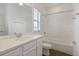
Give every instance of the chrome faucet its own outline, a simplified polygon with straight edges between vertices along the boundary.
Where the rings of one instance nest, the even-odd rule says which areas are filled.
[[[22,33],[16,33],[15,31],[15,36],[18,37],[22,37]]]

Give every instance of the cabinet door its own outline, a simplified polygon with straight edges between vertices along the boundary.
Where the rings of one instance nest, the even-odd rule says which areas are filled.
[[[36,56],[36,48],[32,48],[28,50],[23,52],[23,56]]]
[[[22,48],[18,48],[5,54],[2,56],[22,56]]]
[[[36,41],[31,41],[33,42],[29,42],[29,43],[24,45],[23,47],[23,51],[26,51],[33,48],[34,46],[36,49]]]
[[[37,47],[37,56],[42,56],[42,46],[38,46],[40,47]]]
[[[43,38],[41,38],[37,40],[37,56],[42,56],[42,42]]]

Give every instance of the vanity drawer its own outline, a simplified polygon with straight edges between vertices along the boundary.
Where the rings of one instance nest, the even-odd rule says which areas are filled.
[[[23,52],[23,56],[36,56],[36,50],[37,52],[36,47],[32,47],[32,48],[28,50]]]
[[[29,43],[24,45],[23,50],[24,51],[26,51],[32,48],[32,47],[36,47],[36,41],[31,41],[33,42],[29,42]]]
[[[1,56],[22,56],[22,47],[15,49]]]

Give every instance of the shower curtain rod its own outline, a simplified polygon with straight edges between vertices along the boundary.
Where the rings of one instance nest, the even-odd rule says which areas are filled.
[[[68,12],[75,10],[73,9],[69,9],[71,10],[62,11],[53,13],[47,14],[46,15],[58,14]],[[45,16],[44,13],[43,16]]]

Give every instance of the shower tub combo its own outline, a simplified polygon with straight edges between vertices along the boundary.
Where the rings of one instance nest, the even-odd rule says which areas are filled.
[[[59,39],[55,38],[51,38],[47,37],[44,41],[46,43],[52,44],[50,45],[52,46],[51,49],[52,49],[63,52],[68,54],[73,55],[73,44],[67,43],[69,42],[60,41]]]

